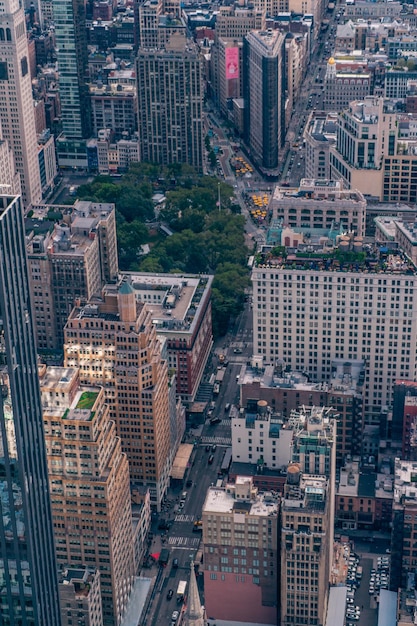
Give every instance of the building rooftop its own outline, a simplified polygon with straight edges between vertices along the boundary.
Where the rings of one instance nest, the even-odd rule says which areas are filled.
[[[131,283],[138,302],[147,303],[152,312],[152,318],[158,333],[193,333],[199,317],[199,312],[205,308],[210,294],[213,276],[209,275],[194,275],[135,273],[123,274],[128,277]]]
[[[396,457],[394,471],[395,475],[394,490],[394,504],[412,503],[417,505],[417,462],[411,461],[404,461]]]
[[[401,233],[408,241],[412,246],[417,246],[417,221],[410,223],[403,222],[402,220],[396,220],[393,217],[393,221],[396,235],[400,231]]]
[[[325,476],[317,475],[302,475],[297,484],[290,484],[287,482],[285,489],[285,497],[282,502],[283,509],[300,509],[307,510],[324,511],[326,505],[328,485],[328,481]]]
[[[251,489],[251,499],[238,499],[235,497],[236,489],[235,485],[228,484],[225,488],[210,487],[207,493],[205,502],[203,508],[203,513],[221,513],[244,512],[248,515],[266,517],[278,514],[279,500],[277,494],[271,492],[257,493],[257,489]],[[252,477],[236,477],[236,483],[237,487],[244,485],[248,483],[252,484]]]
[[[308,271],[347,272],[358,273],[404,275],[416,275],[417,271],[415,266],[402,251],[392,252],[384,245],[380,245],[374,242],[357,247],[361,250],[356,252],[348,238],[345,245],[340,240],[338,247],[334,248],[321,246],[316,247],[306,244],[293,249],[280,247],[264,246],[259,254],[255,256],[254,268],[263,269]]]
[[[359,190],[345,189],[340,181],[336,181],[323,179],[319,180],[313,179],[301,179],[300,184],[298,188],[288,188],[277,186],[276,185],[272,199],[276,203],[293,200],[299,203],[317,201],[324,202],[322,201],[335,202],[348,201],[354,203],[365,203],[365,198]]]
[[[317,111],[313,111],[309,118],[305,134],[310,136],[317,141],[329,142],[332,143],[336,142],[337,120],[337,114],[333,112],[328,113]]]
[[[264,364],[261,356],[253,356],[250,365],[243,365],[240,374],[241,385],[250,385],[257,384],[262,388],[292,389],[302,391],[333,392],[358,396],[364,383],[364,362],[352,360],[336,359],[332,360],[332,372],[331,379],[326,382],[309,382],[307,377],[303,373],[294,371],[285,372],[280,364]]]
[[[382,231],[381,232],[387,240],[394,241],[396,233],[396,222],[402,219],[400,217],[392,216],[378,216],[374,218],[374,222],[376,227],[376,237],[378,240],[378,231]]]
[[[59,576],[59,583],[66,585],[73,585],[76,597],[83,598],[88,597],[90,591],[94,580],[99,574],[97,570],[91,567],[84,566],[86,567],[68,567],[61,572]]]

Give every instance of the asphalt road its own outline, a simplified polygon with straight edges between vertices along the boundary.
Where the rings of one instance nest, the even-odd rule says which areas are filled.
[[[158,580],[154,600],[146,622],[154,626],[164,626],[170,622],[173,611],[181,608],[181,604],[177,606],[176,591],[180,580],[189,580],[191,562],[195,557],[201,541],[201,533],[193,532],[194,521],[201,518],[203,505],[209,485],[215,485],[220,475],[220,468],[226,448],[231,445],[231,423],[225,408],[226,404],[237,402],[239,398],[238,384],[236,380],[242,366],[250,356],[252,348],[251,338],[252,310],[248,301],[244,310],[230,328],[228,333],[217,346],[206,372],[206,376],[215,371],[219,363],[218,354],[225,353],[228,363],[220,392],[215,401],[214,415],[221,417],[221,422],[212,426],[207,422],[203,428],[199,445],[195,446],[191,461],[192,465],[185,480],[193,482],[191,487],[179,487],[175,490],[170,489],[168,495],[171,505],[160,517],[172,521],[172,525],[164,538],[164,543],[160,544],[159,539],[157,545],[163,545],[170,549],[170,558],[167,566]],[[182,491],[188,492],[184,507],[179,511],[179,501]],[[153,518],[153,532],[158,534],[162,532],[157,529],[158,518]],[[167,595],[170,589],[174,591],[172,599],[168,600]],[[209,454],[214,454],[213,464],[208,463]],[[178,568],[173,567],[173,560],[178,558]],[[243,352],[235,354],[234,349]],[[209,444],[210,451],[205,450]]]

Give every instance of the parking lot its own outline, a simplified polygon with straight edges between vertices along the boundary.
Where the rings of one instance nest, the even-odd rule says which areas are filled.
[[[369,553],[356,555],[359,559],[352,553],[349,564],[348,575],[346,583],[348,586],[348,602],[346,610],[346,626],[377,626],[379,593],[380,589],[389,589],[389,569],[390,559],[387,554],[371,554]]]

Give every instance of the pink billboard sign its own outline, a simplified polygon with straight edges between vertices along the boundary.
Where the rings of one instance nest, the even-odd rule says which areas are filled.
[[[236,78],[239,78],[239,49],[236,47],[226,48],[226,79],[228,80]]]

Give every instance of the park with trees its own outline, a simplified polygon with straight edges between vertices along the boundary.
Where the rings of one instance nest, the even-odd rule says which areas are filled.
[[[249,284],[249,273],[247,262],[249,251],[245,244],[245,218],[239,214],[240,208],[235,202],[232,187],[214,177],[200,174],[188,165],[176,164],[166,166],[144,163],[134,163],[120,180],[115,180],[108,176],[98,176],[92,182],[79,187],[77,193],[79,199],[97,202],[115,202],[116,210],[119,263],[121,271],[139,271],[155,273],[205,273],[214,274],[212,293],[213,325],[214,336],[219,337],[226,333],[230,320],[236,317],[243,308],[245,290]],[[162,194],[166,199],[157,217],[152,197],[156,193]],[[163,235],[157,227],[162,222],[173,232],[170,236]],[[142,248],[147,243],[150,250],[145,256]]]

